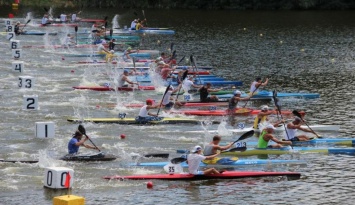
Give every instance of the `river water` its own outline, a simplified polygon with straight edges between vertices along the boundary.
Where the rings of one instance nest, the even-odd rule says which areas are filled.
[[[279,178],[182,182],[154,181],[154,189],[146,189],[146,181],[105,181],[101,176],[137,174],[162,173],[162,169],[135,168],[127,167],[127,163],[135,162],[129,157],[133,154],[169,152],[173,158],[176,149],[191,149],[194,145],[208,142],[211,136],[203,134],[190,134],[187,130],[203,130],[202,125],[136,126],[84,123],[85,128],[95,143],[106,152],[121,156],[117,161],[97,163],[71,163],[55,160],[67,152],[67,143],[78,126],[65,120],[69,117],[114,117],[122,111],[131,116],[137,115],[138,110],[118,106],[113,109],[104,105],[111,103],[141,102],[148,97],[158,100],[162,97],[155,92],[137,92],[125,93],[82,91],[72,90],[72,86],[92,84],[111,80],[103,73],[110,68],[97,66],[79,66],[71,62],[83,59],[60,57],[69,52],[77,53],[81,50],[23,49],[25,66],[24,73],[20,74],[11,70],[11,52],[9,43],[3,35],[0,39],[1,64],[0,79],[1,96],[0,158],[11,159],[40,159],[38,164],[0,163],[0,204],[52,204],[52,198],[66,192],[43,189],[44,168],[50,166],[63,166],[75,169],[74,182],[72,193],[86,198],[86,204],[353,204],[354,175],[355,161],[352,156],[311,154],[303,155],[298,154],[270,157],[281,159],[305,159],[308,166],[259,166],[241,167],[237,169],[288,171],[296,171],[302,174],[301,180],[289,181]],[[240,11],[144,10],[149,26],[173,28],[176,32],[175,36],[144,35],[142,48],[158,49],[165,52],[173,41],[179,58],[193,54],[198,65],[210,65],[214,67],[213,74],[232,80],[243,80],[244,86],[240,88],[246,90],[254,77],[271,78],[267,89],[291,92],[320,92],[321,98],[313,100],[297,99],[282,99],[283,109],[297,109],[306,111],[309,124],[336,124],[342,126],[339,133],[320,133],[328,137],[353,137],[354,112],[353,103],[354,78],[353,41],[355,12],[345,11]],[[134,16],[133,11],[103,9],[99,10],[90,8],[83,11],[82,17],[101,18],[108,15],[111,20],[115,14],[119,14],[119,26],[129,25]],[[34,137],[35,122],[54,121],[56,126],[54,139],[39,140]],[[39,111],[22,110],[22,96],[26,95],[39,95]],[[35,87],[31,90],[20,90],[17,86],[18,75],[29,75],[35,77]],[[21,45],[44,45],[44,39],[40,36],[20,36]],[[24,18],[30,10],[36,18],[42,17],[42,9],[21,8],[17,15]],[[70,31],[74,28],[47,28],[48,31]],[[238,121],[251,124],[252,117],[239,117]],[[8,10],[2,8],[0,17],[6,17]],[[217,125],[206,124],[206,129],[216,129]],[[123,141],[119,137],[120,133],[128,136]],[[58,41],[57,37],[50,37],[49,41]],[[223,138],[231,141],[232,136]],[[37,30],[28,26],[27,30]],[[81,152],[89,152],[82,147]],[[163,91],[164,87],[157,89]]]

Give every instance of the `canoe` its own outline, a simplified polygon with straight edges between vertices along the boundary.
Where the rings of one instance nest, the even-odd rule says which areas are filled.
[[[267,177],[286,176],[289,180],[293,180],[300,179],[301,174],[294,172],[274,172],[254,171],[226,171],[220,174],[200,175],[193,175],[188,173],[160,174],[139,175],[123,176],[106,176],[102,178],[110,180],[114,179],[121,180],[127,179],[130,180],[152,180],[154,179],[159,180],[198,180],[221,179],[230,179],[252,177]]]
[[[279,160],[275,159],[271,160],[248,159],[240,159],[236,161],[232,161],[231,163],[213,164],[208,164],[201,162],[200,167],[228,167],[239,166],[260,165],[283,164],[306,164],[306,161],[302,160]],[[130,166],[149,167],[163,167],[171,162],[146,162],[144,163],[131,163]],[[184,162],[180,164],[183,168],[188,168],[188,163]]]
[[[74,89],[88,90],[99,91],[115,91],[115,88],[103,86],[75,86]],[[117,87],[117,90],[120,91],[131,91],[148,90],[155,90],[155,87],[153,86],[138,86],[138,88],[136,87]]]
[[[278,92],[277,95],[277,97],[292,97],[305,98],[310,99],[319,98],[320,96],[320,94],[316,93],[286,93]],[[260,91],[260,92],[253,96],[256,97],[263,97],[272,98],[273,94],[271,91]],[[232,94],[221,94],[223,95],[218,95],[219,98],[230,98],[234,95]],[[247,97],[249,95],[245,94],[241,96],[243,97]]]
[[[50,24],[44,24],[46,25],[40,24],[27,24],[28,26],[33,27],[67,27],[65,26],[70,27],[80,26],[78,24],[74,23],[54,23]],[[23,26],[26,24],[22,24],[19,26]]]
[[[339,131],[340,127],[339,125],[310,125],[310,129],[311,128],[315,131]],[[259,131],[259,129],[254,129],[251,127],[248,128],[228,129],[225,131],[229,134],[238,134],[247,132],[252,130],[257,131]],[[276,127],[276,132],[283,132],[284,130],[283,126],[278,126],[280,127]],[[205,131],[201,130],[197,131],[186,131],[184,132],[193,133],[205,133]],[[217,131],[219,130],[209,130],[208,132],[211,134],[221,134]],[[306,129],[309,127],[305,126],[301,126],[301,127]],[[241,124],[242,128],[244,125],[245,124]],[[238,124],[237,126],[239,126]]]
[[[181,114],[189,115],[202,116],[225,116],[229,115],[227,111],[225,110],[174,110],[170,113]],[[234,115],[247,114],[257,115],[258,114],[262,111],[261,110],[257,110],[245,108],[239,108],[235,111]],[[291,115],[292,113],[292,111],[288,111],[284,110],[280,112],[284,115]],[[300,114],[304,116],[305,114],[305,112],[301,111]],[[212,109],[215,109],[215,106],[211,106]]]
[[[115,35],[117,36],[113,36],[111,37],[117,41],[127,40],[130,41],[140,41],[140,37],[138,36],[133,35],[127,36],[119,36]],[[79,36],[78,39],[92,39],[92,37],[88,36]],[[100,39],[104,39],[108,40],[112,38],[109,36],[101,36]]]
[[[294,148],[288,147],[285,147],[281,148],[268,148],[264,149],[252,148],[245,150],[247,151],[239,152],[223,152],[224,155],[246,156],[257,155],[269,155],[267,154],[274,155],[288,154],[301,153],[312,153],[333,154],[354,155],[355,155],[355,148],[330,148],[322,147],[324,148],[318,147],[292,147]]]
[[[161,119],[144,122],[137,121],[135,118],[86,118],[82,119],[78,118],[68,118],[67,121],[74,122],[85,122],[104,123],[108,123],[127,124],[176,124],[185,123],[194,124],[198,124],[202,121],[199,120],[186,118],[163,118]],[[212,123],[216,124],[221,123],[218,121],[213,121]]]
[[[109,154],[99,153],[100,154],[86,155],[66,155],[60,158],[60,160],[67,161],[83,162],[102,161],[112,161],[116,159],[117,159],[117,157],[113,155]],[[0,159],[0,162],[17,163],[37,163],[40,161],[36,160],[8,160]]]

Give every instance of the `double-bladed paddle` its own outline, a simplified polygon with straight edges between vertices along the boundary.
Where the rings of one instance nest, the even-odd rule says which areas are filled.
[[[146,21],[146,26],[148,27],[147,19],[146,18],[144,10],[142,10],[143,15]]]
[[[199,76],[198,72],[195,60],[193,55],[190,55],[190,61],[193,65],[194,69],[193,70],[197,69],[196,70],[196,73],[198,77],[200,83],[201,83],[200,74]]]
[[[176,95],[175,103],[178,99],[178,98],[182,85],[183,82],[186,78],[188,74],[188,70],[186,70],[183,74],[183,75],[181,79],[180,87],[177,94]],[[183,60],[182,58],[180,61]],[[184,55],[183,59],[185,57]]]
[[[77,45],[77,38],[78,26],[75,26],[75,33],[76,43]]]
[[[280,108],[279,102],[277,96],[277,91],[275,90],[273,90],[273,98],[276,109],[277,107],[277,112],[280,116],[283,123],[283,126],[287,136],[287,139],[289,139],[289,135],[287,131],[286,126],[283,119],[281,111],[281,106]],[[291,148],[293,149],[292,145]]]
[[[94,143],[89,137],[89,136],[86,135],[86,131],[83,125],[79,125],[78,128],[79,132],[80,132],[87,137],[94,146],[100,153],[101,151]]]
[[[26,27],[29,22],[30,24],[31,19],[29,19],[23,27],[20,32],[21,33],[22,33],[24,28]]]
[[[321,138],[309,125],[305,122],[300,113],[296,110],[295,109],[292,113],[296,116],[300,118],[312,132],[319,138]]]
[[[235,141],[231,144],[235,144],[236,142],[244,140],[249,138],[253,136],[254,134],[254,130],[251,130],[245,133]],[[233,152],[240,151],[242,152],[246,150],[248,148],[244,147],[237,147],[233,148],[229,150],[222,151],[221,153],[228,152]],[[187,158],[181,157],[177,157],[179,158],[173,158],[171,161],[172,164],[177,164],[187,161]]]

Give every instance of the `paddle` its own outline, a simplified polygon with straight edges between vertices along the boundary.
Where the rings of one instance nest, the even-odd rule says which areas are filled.
[[[75,33],[76,43],[77,45],[77,38],[78,26],[75,26]]]
[[[22,33],[24,28],[26,27],[29,22],[30,24],[31,19],[29,19],[21,30],[20,33]]]
[[[236,142],[244,140],[253,136],[254,134],[254,130],[251,130],[245,133],[235,141],[231,144],[235,144]],[[222,153],[227,152],[233,152],[240,151],[242,152],[246,150],[248,148],[244,147],[237,147],[233,148],[229,150],[222,151]],[[176,164],[182,163],[183,162],[187,160],[188,159],[183,157],[179,157],[177,158],[173,158],[171,161],[171,163]]]
[[[179,62],[178,61],[177,66],[185,59],[185,56],[183,56]]]
[[[296,110],[295,109],[292,113],[296,116],[300,118],[306,125],[317,137],[317,138],[321,138],[308,124],[304,121],[300,113]]]
[[[176,95],[175,103],[178,99],[178,98],[182,85],[183,82],[186,78],[188,74],[188,70],[186,70],[183,74],[182,79],[181,77],[181,82],[179,90],[177,94]],[[182,58],[180,61],[179,64],[181,61],[182,60],[183,60]],[[184,58],[186,56],[182,57]]]
[[[276,90],[273,90],[273,97],[274,103],[278,111],[277,114],[278,112],[280,116],[283,123],[284,129],[286,133],[288,140],[289,138],[289,136],[287,131],[286,126],[283,119],[281,112],[281,108],[278,102],[277,94]],[[292,145],[291,148],[293,149]]]
[[[175,43],[171,43],[170,48],[170,52],[173,52],[174,44]]]
[[[163,96],[162,100],[161,100],[159,108],[157,112],[157,117],[159,115],[160,109],[162,105],[162,103],[166,94],[169,90],[170,86],[170,84],[169,84],[166,89]]]
[[[105,34],[104,36],[106,37],[106,31],[108,24],[107,20],[105,23],[104,35]]]
[[[199,76],[197,68],[194,57],[192,56],[194,55],[190,55],[190,61],[191,61],[193,65],[196,70],[197,75],[199,79],[200,84],[201,83],[200,74]]]
[[[86,135],[86,131],[83,125],[79,125],[78,128],[78,130],[90,140],[90,141],[99,152],[101,152],[101,151],[94,143],[89,137],[89,136]]]
[[[148,28],[148,25],[145,14],[144,10],[142,10],[143,15],[146,21],[146,25]]]

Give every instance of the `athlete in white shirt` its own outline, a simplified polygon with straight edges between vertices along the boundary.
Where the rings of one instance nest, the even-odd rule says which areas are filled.
[[[203,171],[199,171],[200,162],[206,159],[212,159],[217,156],[219,155],[219,153],[212,155],[208,156],[204,156],[200,153],[202,153],[202,148],[199,146],[195,146],[193,150],[192,149],[192,154],[189,154],[187,158],[188,168],[190,174],[197,175],[215,174],[219,174],[221,173],[214,168],[210,168]]]
[[[293,121],[287,124],[286,129],[285,137],[286,141],[307,141],[311,139],[306,136],[306,135],[296,135],[297,130],[300,130],[306,132],[313,133],[313,131],[309,129],[303,128],[302,129],[301,124],[302,120],[298,117],[295,117]]]
[[[254,93],[257,93],[259,90],[260,86],[266,86],[268,82],[269,79],[267,77],[264,83],[262,83],[262,81],[260,77],[258,77],[257,76],[256,81],[252,82],[250,89],[250,93],[256,94]]]

